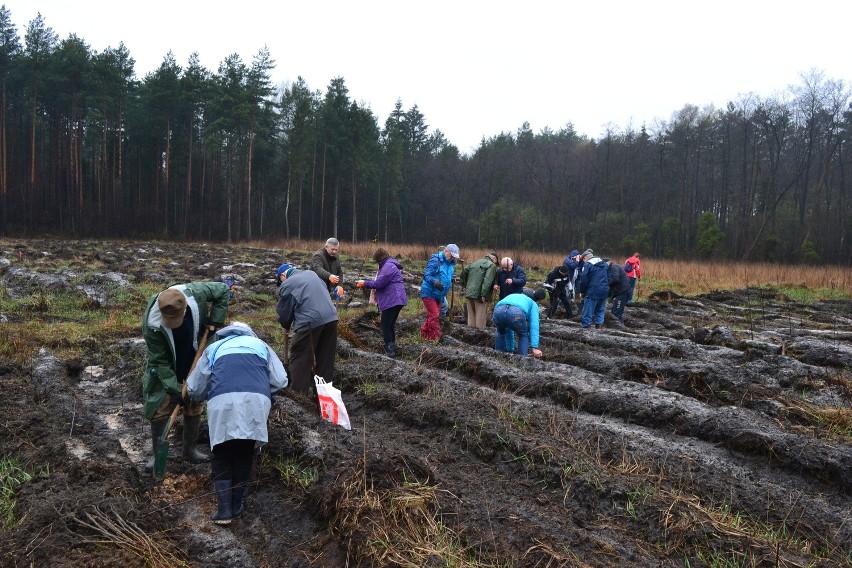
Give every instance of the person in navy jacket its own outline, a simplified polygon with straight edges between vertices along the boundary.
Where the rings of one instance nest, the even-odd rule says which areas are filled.
[[[612,298],[611,311],[612,315],[622,324],[624,323],[624,314],[625,306],[629,300],[630,296],[630,286],[628,277],[623,267],[619,263],[613,262],[608,262],[610,297]]]
[[[518,293],[522,293],[527,281],[525,272],[519,264],[515,264],[512,258],[508,257],[504,257],[501,261],[501,267],[496,273],[493,290],[499,291],[499,300],[503,299],[510,294]]]
[[[577,292],[583,294],[583,309],[581,327],[587,329],[594,322],[596,329],[602,328],[604,321],[607,299],[609,295],[609,274],[608,265],[600,258],[594,255],[592,249],[588,249],[583,252],[583,264],[577,284]]]

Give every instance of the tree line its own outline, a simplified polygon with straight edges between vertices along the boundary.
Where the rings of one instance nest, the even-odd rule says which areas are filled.
[[[284,238],[323,239],[333,235],[344,241],[422,242],[431,246],[449,241],[503,250],[523,248],[562,251],[589,246],[616,256],[638,250],[652,256],[852,264],[852,206],[847,172],[852,125],[849,88],[815,70],[801,75],[801,83],[771,98],[745,94],[722,109],[686,105],[667,120],[638,128],[608,126],[598,139],[578,134],[570,123],[561,129],[535,132],[525,123],[515,132],[484,137],[472,155],[463,154],[437,129],[431,129],[419,108],[398,101],[382,125],[371,109],[351,99],[343,77],[333,78],[324,91],[312,89],[302,78],[277,87],[270,78],[276,64],[264,47],[247,64],[236,54],[226,57],[215,72],[201,66],[197,52],[181,67],[169,52],[157,69],[137,80],[132,56],[123,44],[97,52],[75,34],[61,40],[40,15],[28,24],[22,39],[4,5],[0,10],[0,227],[2,234],[59,233],[78,236],[187,238],[231,241]]]

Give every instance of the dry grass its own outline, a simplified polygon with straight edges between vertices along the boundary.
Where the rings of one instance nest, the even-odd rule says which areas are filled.
[[[669,260],[643,256],[642,261],[643,278],[639,285],[639,297],[646,297],[654,291],[673,290],[684,295],[699,294],[719,290],[741,289],[754,286],[768,286],[785,289],[826,290],[829,296],[852,297],[852,268],[840,265],[820,266],[696,260]],[[351,244],[342,242],[340,255],[344,258],[360,258],[368,268],[373,266],[371,256],[376,247],[382,246],[397,258],[424,263],[441,243],[425,245],[366,242]],[[535,278],[543,278],[547,271],[561,264],[568,252],[554,253],[520,250],[498,250],[498,255],[511,257]],[[325,241],[288,240],[274,243],[257,243],[257,246],[303,251],[319,250]],[[485,256],[490,250],[481,248],[461,247],[462,259],[469,262]],[[622,263],[627,255],[614,255],[612,259]]]
[[[95,534],[91,537],[84,536],[83,542],[101,547],[110,547],[118,549],[137,559],[142,565],[154,568],[164,568],[180,566],[188,566],[187,562],[170,549],[171,541],[163,538],[163,534],[148,535],[138,526],[114,511],[105,512],[93,507],[90,511],[84,511],[84,519],[73,518],[80,525]]]
[[[480,551],[470,547],[461,534],[443,522],[439,502],[439,496],[455,498],[450,494],[433,486],[410,481],[385,489],[375,489],[366,477],[363,461],[340,482],[342,493],[335,506],[332,524],[349,542],[349,554],[357,564],[419,568],[426,565],[451,566],[462,568],[495,568],[503,565],[499,560],[480,557]]]

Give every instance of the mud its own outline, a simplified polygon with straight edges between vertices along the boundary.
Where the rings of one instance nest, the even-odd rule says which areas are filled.
[[[350,432],[320,421],[309,402],[287,394],[274,397],[269,443],[258,458],[256,482],[243,517],[224,529],[208,521],[215,504],[207,464],[189,465],[180,458],[180,424],[176,425],[166,480],[156,483],[142,468],[150,448],[147,422],[141,416],[140,378],[146,351],[137,329],[116,333],[105,327],[33,347],[30,363],[0,359],[0,456],[17,459],[34,477],[16,487],[15,523],[3,529],[0,557],[3,566],[538,566],[852,566],[852,301],[797,303],[766,289],[727,291],[691,298],[661,292],[627,307],[625,327],[582,331],[576,318],[541,321],[543,361],[493,351],[493,329],[472,330],[455,304],[439,344],[419,342],[420,318],[404,313],[398,325],[401,358],[384,357],[377,315],[352,288],[342,306],[335,386],[341,388],[353,424]],[[53,291],[79,298],[79,306],[107,314],[132,306],[141,318],[147,291],[174,283],[236,275],[238,287],[229,318],[250,321],[281,354],[281,336],[274,321],[274,268],[283,261],[306,263],[310,253],[249,247],[155,243],[43,241],[0,241],[0,284],[7,299],[34,303],[25,318],[16,310],[0,314],[0,324],[26,346],[26,323],[60,326],[75,317],[38,304],[33,296]],[[411,303],[417,305],[418,264],[404,259]],[[348,282],[376,268],[343,257]]]

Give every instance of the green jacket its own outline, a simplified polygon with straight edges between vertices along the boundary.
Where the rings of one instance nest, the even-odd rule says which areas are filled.
[[[464,297],[473,299],[485,298],[486,302],[492,299],[493,284],[498,266],[487,256],[464,267],[461,277],[461,283],[465,291]]]
[[[182,392],[175,373],[176,361],[172,330],[162,326],[162,317],[156,301],[159,294],[154,294],[149,300],[142,322],[143,337],[147,347],[147,364],[143,376],[143,415],[150,420],[166,396]],[[222,326],[227,314],[229,298],[229,290],[227,285],[221,282],[196,282],[188,284],[172,286],[186,294],[188,308],[192,310],[194,327],[194,347],[197,352],[205,328],[210,324]]]

